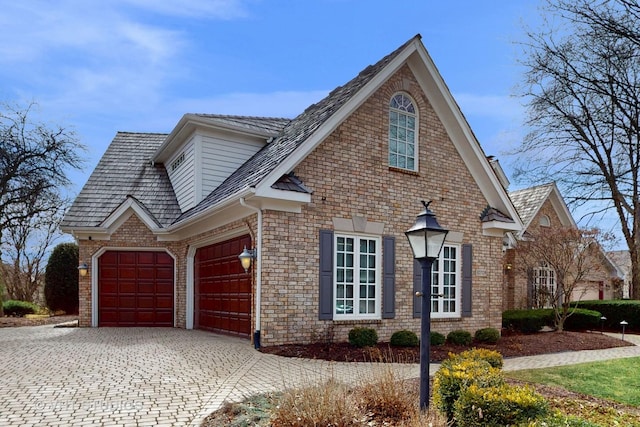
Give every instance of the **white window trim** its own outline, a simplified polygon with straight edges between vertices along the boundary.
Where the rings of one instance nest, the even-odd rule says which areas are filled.
[[[332,307],[334,320],[367,320],[372,319],[376,320],[381,319],[382,272],[382,241],[381,236],[369,235],[354,233],[334,233],[333,273],[333,298]],[[355,295],[359,295],[359,282],[357,281],[359,277],[359,249],[358,240],[362,238],[376,241],[376,282],[375,305],[375,313],[371,314],[338,314],[336,311],[337,289],[337,241],[340,237],[357,239],[354,243],[354,248],[358,247],[358,252],[354,252],[354,309],[354,313],[359,305],[359,299]]]
[[[401,114],[412,115],[410,113],[392,108],[390,104],[393,98],[398,95],[404,95],[410,100],[414,108],[415,112],[413,115],[415,118],[414,147],[414,168],[412,169],[391,165],[389,161],[389,157],[391,153],[390,138],[387,132],[387,163],[389,167],[401,170],[405,170],[411,172],[419,172],[419,133],[420,125],[417,104],[412,96],[405,92],[396,92],[390,97],[388,105],[388,115],[387,119],[389,120],[387,131],[388,133],[391,126],[389,114],[393,110]]]
[[[462,282],[462,251],[461,245],[445,243],[441,252],[441,256],[442,256],[445,247],[455,248],[456,252],[455,287],[455,296],[454,300],[456,309],[454,312],[448,312],[444,313],[440,312],[434,312],[432,305],[431,313],[431,317],[439,319],[460,318],[461,316],[461,304]],[[433,263],[438,262],[438,272],[439,277],[438,283],[444,285],[444,270],[443,266],[444,260],[440,257]],[[432,295],[432,302],[438,298],[440,299],[440,303],[444,302],[444,298]],[[441,293],[444,289],[440,288],[438,293]]]

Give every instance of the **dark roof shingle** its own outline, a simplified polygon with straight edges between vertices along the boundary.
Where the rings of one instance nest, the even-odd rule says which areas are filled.
[[[176,197],[164,166],[160,164],[152,165],[150,160],[155,151],[166,138],[167,134],[118,132],[86,183],[62,221],[61,227],[97,227],[130,196],[134,197],[153,217],[158,224],[165,227],[172,223],[181,213]]]

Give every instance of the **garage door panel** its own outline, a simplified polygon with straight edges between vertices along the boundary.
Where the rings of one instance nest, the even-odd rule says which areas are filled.
[[[157,297],[155,306],[159,309],[172,309],[173,307],[173,298],[171,297]]]
[[[252,242],[249,235],[197,249],[195,261],[195,271],[196,327],[203,329],[243,336],[250,337],[251,325],[251,275],[243,270],[237,257],[245,246],[250,247]]]
[[[156,269],[155,273],[158,280],[166,280],[173,281],[173,277],[174,273],[172,268],[164,267],[160,267]]]
[[[121,251],[123,252],[118,252],[118,263],[120,266],[131,265],[136,265],[137,257],[137,252],[133,252]]]
[[[163,252],[141,251],[107,251],[99,258],[99,277],[98,282],[99,302],[99,326],[173,326],[174,308],[173,257]]]
[[[129,295],[123,295],[121,294],[118,299],[118,303],[115,307],[122,309],[135,309],[137,304],[136,305],[136,300],[133,296]]]

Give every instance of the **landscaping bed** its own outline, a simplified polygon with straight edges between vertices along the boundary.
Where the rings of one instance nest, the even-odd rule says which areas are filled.
[[[451,353],[458,353],[472,347],[488,349],[498,351],[504,358],[571,351],[602,349],[633,345],[631,343],[597,332],[543,332],[528,334],[514,333],[503,331],[503,335],[497,344],[474,342],[469,346],[454,345],[447,343],[441,346],[431,346],[431,361],[442,361]],[[419,363],[419,348],[392,347],[387,343],[380,343],[374,347],[357,348],[347,343],[333,343],[319,342],[305,345],[286,345],[263,347],[260,351],[266,353],[289,357],[295,357],[336,361],[390,361],[402,363]]]

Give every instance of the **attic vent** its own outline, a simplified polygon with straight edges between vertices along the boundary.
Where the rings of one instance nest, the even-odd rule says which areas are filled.
[[[184,162],[185,158],[185,155],[183,151],[173,162],[172,161],[170,168],[171,172],[173,172],[179,168]]]

